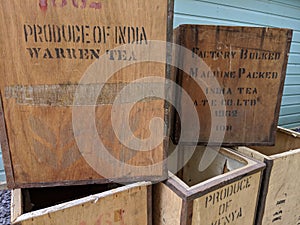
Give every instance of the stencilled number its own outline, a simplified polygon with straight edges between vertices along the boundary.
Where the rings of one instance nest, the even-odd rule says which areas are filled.
[[[272,223],[279,221],[283,220],[282,219],[283,214],[283,210],[282,209],[285,203],[286,203],[286,199],[280,199],[282,200],[278,200],[276,203],[276,207],[278,208],[278,212],[277,210],[273,215]],[[285,194],[284,194],[286,198],[287,196],[286,192]]]

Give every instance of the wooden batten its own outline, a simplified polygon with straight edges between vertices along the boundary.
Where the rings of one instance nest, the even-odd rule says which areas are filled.
[[[35,191],[41,194],[38,190],[32,189],[28,195],[24,194],[26,190],[17,189],[12,192],[13,215],[12,220],[12,224],[24,225],[43,224],[68,224],[72,225],[97,224],[107,223],[112,224],[132,224],[141,225],[139,224],[151,225],[151,209],[152,200],[151,195],[151,183],[141,182],[105,191],[101,193],[92,195],[78,199],[40,209],[33,211],[29,209],[25,212],[21,202],[26,202],[39,205],[40,206],[52,204],[46,201],[50,196],[38,196],[38,200],[35,195]],[[57,196],[51,196],[56,200]],[[80,192],[76,195],[83,195]],[[47,193],[46,189],[43,193]]]
[[[17,218],[23,214],[23,207],[22,196],[21,189],[16,189],[12,191],[11,196],[11,221],[15,221]]]
[[[212,143],[221,143],[226,146],[251,145],[272,145],[275,141],[275,136],[281,101],[292,34],[292,30],[288,29],[251,27],[201,25],[180,25],[174,32],[174,42],[191,51],[182,50],[178,52],[175,58],[179,61],[177,63],[181,68],[173,71],[174,80],[185,89],[193,101],[195,108],[188,107],[184,96],[177,92],[178,103],[176,107],[181,114],[181,118],[179,118],[180,113],[175,115],[173,139],[178,144],[181,130],[181,143],[197,142],[201,144]],[[193,109],[197,111],[201,127],[198,140],[192,140],[186,124],[194,126],[194,122],[190,121]],[[185,128],[181,129],[181,124],[185,124]]]
[[[263,224],[270,224],[275,223],[279,225],[291,224],[295,224],[299,223],[299,209],[300,211],[299,202],[300,197],[299,190],[300,182],[298,173],[296,171],[300,171],[300,134],[291,130],[279,127],[278,126],[275,146],[265,147],[260,146],[250,147],[238,147],[237,150],[241,153],[259,160],[266,163],[266,169],[263,175],[263,179],[256,224],[260,225]]]
[[[182,207],[183,209],[182,199],[166,185],[163,183],[158,183],[160,184],[156,184],[156,186],[153,192],[153,224],[178,225],[180,225]]]
[[[154,198],[156,201],[153,205],[153,217],[154,225],[174,225],[185,225],[222,224],[229,220],[231,224],[254,224],[256,212],[261,181],[261,175],[265,165],[260,162],[238,154],[231,150],[225,148],[221,148],[218,155],[210,166],[203,171],[196,171],[199,166],[199,162],[206,147],[197,147],[189,162],[176,174],[170,174],[169,179],[162,183],[154,185]],[[185,152],[187,147],[180,146],[180,152]]]
[[[128,95],[120,97],[118,101],[114,101],[123,88],[137,80],[133,85],[135,96],[142,95],[148,86],[149,80],[138,80],[147,77],[158,77],[163,79],[169,76],[169,67],[164,62],[172,56],[166,42],[172,40],[174,0],[147,1],[133,0],[74,1],[70,0],[56,1],[13,0],[0,5],[0,29],[6,31],[0,37],[0,71],[2,75],[0,79],[1,106],[0,111],[0,138],[9,188],[20,188],[99,183],[106,183],[111,181],[128,183],[147,180],[156,181],[164,180],[167,176],[166,165],[152,166],[164,161],[169,127],[169,105],[161,98],[150,97],[140,100],[130,100]],[[161,48],[155,52],[162,63],[150,62],[139,62],[146,54],[141,54],[139,50],[154,46],[153,40],[161,42]],[[153,117],[161,118],[166,123],[161,123],[151,135],[149,124]],[[137,139],[144,140],[150,137],[158,145],[144,144],[143,151],[135,151],[141,148],[142,143],[132,144]],[[110,163],[102,168],[94,168],[107,162],[106,152],[114,159],[123,164],[116,166]],[[124,121],[128,121],[132,135],[124,129]],[[123,165],[145,169],[123,170]],[[165,88],[162,84],[157,92],[165,95]],[[119,112],[116,119],[111,119],[113,112]],[[104,147],[99,148],[98,139],[102,141]],[[127,116],[124,108],[131,108]],[[100,63],[104,60],[108,61],[102,67]],[[122,171],[114,174],[108,174],[115,171]],[[82,93],[77,97],[78,89]],[[80,124],[75,130],[75,124]],[[100,86],[102,91],[98,93]]]

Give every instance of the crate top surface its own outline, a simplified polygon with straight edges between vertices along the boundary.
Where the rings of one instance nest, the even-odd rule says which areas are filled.
[[[251,146],[246,150],[258,156],[259,157],[260,156],[269,160],[283,157],[294,154],[299,154],[300,152],[300,133],[292,130],[281,127],[278,127],[277,129],[275,145],[273,146]]]
[[[216,164],[212,163],[211,167],[207,167],[206,170],[199,172],[204,175],[198,182],[194,182],[189,184],[189,175],[186,177],[180,177],[170,172],[169,173],[169,179],[164,182],[165,184],[173,190],[180,196],[184,198],[190,199],[194,199],[204,195],[209,192],[213,191],[220,187],[224,186],[238,180],[247,175],[261,172],[265,168],[265,164],[254,159],[249,158],[242,155],[226,148],[221,148],[219,151],[218,156],[215,158]],[[199,162],[191,161],[194,167],[198,170]],[[193,173],[190,164],[187,169],[186,174],[190,174]],[[196,174],[196,179],[200,179],[201,175]],[[207,173],[211,173],[212,175],[207,177]],[[196,158],[194,154],[192,160]],[[187,176],[185,175],[179,175],[182,176]],[[183,172],[185,169],[183,167]]]

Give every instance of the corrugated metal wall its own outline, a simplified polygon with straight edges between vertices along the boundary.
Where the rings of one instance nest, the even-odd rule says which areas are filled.
[[[212,0],[175,0],[175,13],[174,28],[181,24],[189,23],[194,24],[238,25],[255,26],[265,26],[274,27],[291,28],[294,30],[293,39],[287,72],[287,75],[282,102],[279,124],[286,127],[291,128],[300,126],[300,0]]]

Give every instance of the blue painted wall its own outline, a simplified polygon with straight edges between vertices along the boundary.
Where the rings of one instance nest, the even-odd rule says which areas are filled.
[[[300,0],[212,0],[175,0],[175,12],[174,27],[176,27],[180,24],[184,24],[188,23],[193,24],[211,24],[220,25],[253,26],[264,26],[273,27],[292,28],[294,31],[287,71],[287,77],[286,79],[280,115],[279,124],[288,128],[300,127]]]
[[[2,158],[1,147],[0,148],[0,185],[1,183],[6,181],[5,175],[3,162]]]

